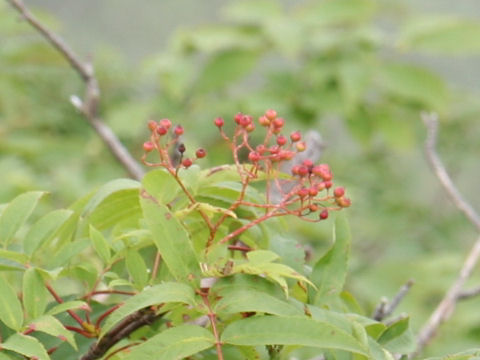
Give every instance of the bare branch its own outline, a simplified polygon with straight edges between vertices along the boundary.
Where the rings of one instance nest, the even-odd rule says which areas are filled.
[[[454,282],[419,333],[417,341],[417,348],[415,352],[409,355],[409,359],[413,358],[422,351],[427,344],[432,340],[441,324],[445,322],[450,317],[454,310],[457,302],[460,298],[462,293],[462,289],[472,272],[480,257],[480,237],[478,237],[463,264],[459,274]],[[422,118],[427,128],[427,138],[425,148],[427,157],[435,173],[439,179],[442,185],[453,201],[459,210],[463,212],[472,223],[480,230],[480,218],[473,208],[465,201],[455,186],[438,156],[435,149],[438,124],[438,118],[436,114],[429,114],[423,113]]]
[[[384,320],[392,314],[398,306],[410,289],[414,283],[414,280],[410,280],[402,286],[394,297],[391,302],[388,302],[387,299],[383,298],[375,310],[373,315],[373,319],[380,321]]]
[[[480,295],[480,286],[477,287],[472,289],[465,290],[459,293],[457,299],[459,300],[463,300],[471,298]]]
[[[78,74],[84,82],[86,87],[85,96],[83,100],[76,96],[72,96],[71,100],[75,107],[82,112],[86,119],[106,145],[132,178],[139,180],[143,177],[144,172],[141,166],[132,156],[108,126],[103,123],[98,113],[98,107],[100,92],[97,80],[94,74],[94,68],[90,62],[82,62],[77,54],[57,35],[48,29],[27,9],[21,0],[5,0],[15,9],[21,14],[23,18],[45,38],[69,63]]]
[[[434,113],[422,113],[421,116],[427,128],[427,138],[425,144],[425,150],[427,158],[434,172],[440,181],[445,190],[459,210],[463,212],[470,221],[480,232],[480,217],[478,214],[469,203],[467,203],[454,184],[441,161],[435,149],[436,147],[437,134],[438,130],[438,116]]]

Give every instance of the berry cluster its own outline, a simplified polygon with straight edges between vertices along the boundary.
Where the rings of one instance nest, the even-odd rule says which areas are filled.
[[[267,110],[258,120],[259,125],[265,129],[265,135],[263,141],[255,146],[251,145],[249,134],[256,129],[252,116],[240,113],[234,116],[234,120],[236,124],[234,134],[230,137],[226,135],[223,129],[225,122],[223,118],[216,118],[213,123],[218,127],[223,138],[230,144],[236,165],[242,178],[242,183],[246,184],[252,179],[258,178],[259,171],[266,173],[267,183],[266,203],[260,206],[269,209],[274,209],[279,214],[292,214],[309,221],[315,221],[327,219],[329,210],[337,210],[350,206],[351,202],[349,198],[345,197],[345,189],[341,187],[334,188],[333,195],[329,192],[333,185],[333,174],[328,164],[321,164],[315,165],[312,160],[307,159],[292,167],[292,179],[280,179],[279,173],[281,164],[286,161],[295,161],[295,156],[306,149],[306,145],[299,131],[294,131],[287,136],[282,134],[285,124],[285,120],[277,115],[276,110]],[[240,164],[238,152],[245,147],[249,151],[248,158],[251,165]],[[268,198],[273,190],[280,195],[280,201],[273,202]],[[308,215],[315,212],[319,214],[317,220]],[[240,203],[247,205],[253,205],[240,201]]]
[[[168,119],[162,119],[157,122],[153,120],[148,121],[148,127],[151,132],[150,140],[144,143],[143,146],[145,153],[142,158],[142,161],[145,165],[153,167],[160,166],[164,167],[171,172],[178,172],[179,167],[188,168],[193,164],[195,160],[203,158],[207,155],[206,151],[202,148],[197,149],[194,158],[184,157],[186,149],[185,145],[180,142],[180,136],[184,134],[184,129],[181,125],[177,125],[172,128],[172,122]],[[156,163],[151,163],[146,161],[147,154],[154,150],[156,149],[160,157],[160,162]],[[180,155],[180,161],[174,161],[172,154],[174,148]]]
[[[227,220],[229,215],[241,206],[261,208],[266,212],[259,217],[254,219],[220,239],[221,244],[236,238],[250,228],[273,217],[292,215],[306,221],[315,222],[327,219],[331,210],[338,210],[350,206],[351,202],[345,195],[344,187],[333,188],[333,174],[328,164],[315,164],[307,158],[292,167],[291,176],[283,173],[281,166],[287,162],[295,162],[295,157],[306,149],[306,144],[298,130],[286,135],[282,134],[286,122],[273,110],[268,110],[258,119],[258,126],[250,115],[239,113],[233,118],[235,126],[232,136],[228,136],[224,131],[225,119],[216,117],[214,124],[219,130],[222,137],[228,144],[232,152],[236,169],[239,175],[242,188],[237,199],[232,203],[226,212],[212,219],[200,209],[199,211],[209,230],[209,237],[206,244],[206,252],[215,241],[217,231],[222,223]],[[189,199],[192,206],[196,203],[195,197],[186,189],[177,173],[180,168],[189,168],[193,162],[206,156],[206,151],[200,148],[196,150],[194,158],[184,157],[186,149],[184,144],[179,141],[184,129],[179,125],[172,127],[171,120],[163,119],[158,122],[149,121],[148,126],[151,132],[150,139],[143,146],[145,153],[142,158],[143,163],[149,166],[160,166],[165,168],[175,179]],[[265,180],[265,198],[255,202],[245,200],[246,191],[252,180]],[[257,144],[252,144],[251,134],[258,127],[264,131],[263,140]],[[156,163],[146,162],[147,155],[154,150],[158,152],[160,161]],[[240,152],[248,152],[248,163],[241,162]],[[180,161],[175,161],[172,155],[174,148],[180,155]],[[220,171],[223,167],[215,170]]]

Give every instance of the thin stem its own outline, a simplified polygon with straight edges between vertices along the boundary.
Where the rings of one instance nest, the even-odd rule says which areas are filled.
[[[208,314],[207,314],[211,324],[213,333],[214,334],[218,360],[224,360],[220,338],[216,325],[216,315],[213,311],[210,304],[208,297],[208,292],[198,291],[198,292],[202,298],[204,303],[208,310]]]
[[[95,326],[97,329],[99,328],[102,321],[108,316],[124,304],[121,303],[119,304],[117,304],[109,309],[99,316],[95,324]]]
[[[161,258],[161,254],[158,250],[155,257],[153,268],[152,271],[151,279],[152,283],[157,276],[158,270],[160,264]]]
[[[78,316],[80,315],[76,314],[73,310],[67,310],[67,313],[84,329],[88,331],[88,327],[86,325],[87,323]],[[45,285],[47,289],[57,302],[58,303],[60,304],[64,302],[63,300],[49,284],[45,284]]]

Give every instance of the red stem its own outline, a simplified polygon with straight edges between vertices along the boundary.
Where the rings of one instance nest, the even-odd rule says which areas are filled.
[[[81,319],[78,314],[77,314],[72,310],[67,310],[67,313],[84,329],[86,329],[85,324],[86,322]],[[47,289],[57,302],[60,304],[64,302],[63,300],[55,291],[49,284],[45,284],[45,285]]]
[[[123,305],[121,302],[120,304],[118,304],[109,309],[99,316],[95,324],[95,327],[98,328],[103,320],[109,315],[119,308],[119,307]]]
[[[202,298],[204,303],[206,306],[208,310],[208,314],[207,314],[210,321],[215,339],[215,341],[217,352],[218,360],[224,360],[220,338],[216,325],[216,315],[213,311],[211,307],[210,303],[208,299],[208,292],[198,291],[198,292]]]

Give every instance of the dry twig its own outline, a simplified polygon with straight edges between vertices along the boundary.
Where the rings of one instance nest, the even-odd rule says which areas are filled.
[[[462,296],[462,289],[466,281],[471,274],[480,257],[480,237],[478,237],[463,264],[458,276],[428,320],[418,335],[416,351],[408,356],[410,360],[422,351],[435,335],[440,325],[450,317],[454,310],[457,302]],[[438,127],[438,118],[436,114],[431,114],[423,113],[422,118],[427,129],[427,137],[425,145],[426,156],[434,172],[458,209],[463,212],[466,216],[475,226],[480,232],[480,217],[472,207],[465,201],[452,181],[436,152],[436,142]]]
[[[382,321],[388,317],[393,313],[410,289],[414,283],[412,279],[402,286],[394,297],[390,303],[384,297],[376,308],[372,317],[374,319],[378,321]]]
[[[139,180],[143,177],[144,172],[141,166],[132,156],[112,131],[101,119],[98,113],[98,107],[100,92],[97,80],[94,73],[94,68],[90,62],[82,62],[77,54],[57,35],[48,29],[27,9],[21,0],[6,0],[15,9],[21,14],[23,18],[45,38],[69,63],[78,74],[84,82],[86,86],[85,96],[83,100],[76,96],[72,96],[71,100],[73,104],[83,115],[112,153],[129,174],[133,178]]]

